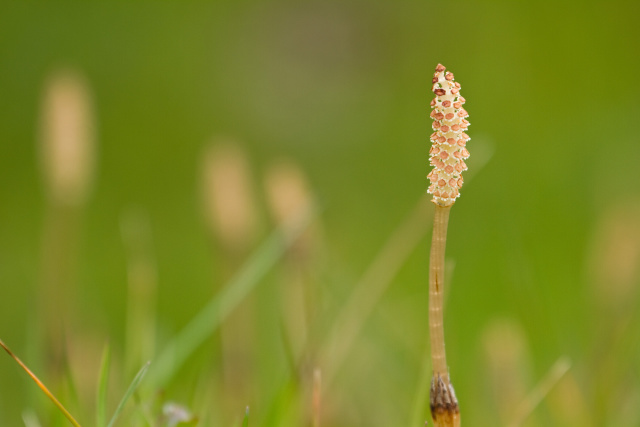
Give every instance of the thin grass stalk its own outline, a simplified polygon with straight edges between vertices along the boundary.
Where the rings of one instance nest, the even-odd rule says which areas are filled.
[[[147,362],[139,371],[134,378],[123,396],[116,409],[107,427],[113,427],[124,407],[127,402],[136,390],[145,376],[150,365],[150,362]]]
[[[520,427],[526,419],[549,393],[549,392],[569,370],[571,366],[571,361],[568,357],[564,356],[557,360],[545,376],[529,394],[523,402],[519,405],[513,418],[507,427]]]
[[[97,392],[96,403],[96,427],[106,427],[106,422],[107,391],[110,369],[110,364],[111,354],[109,345],[107,344],[104,349],[100,369]]]
[[[45,394],[64,415],[74,427],[82,427],[69,412],[58,400],[30,369],[0,340],[0,345],[21,367],[31,378]]]
[[[414,396],[412,413],[408,426],[418,426],[424,423],[424,418],[426,411],[426,402],[428,402],[430,389],[430,381],[432,374],[432,370],[430,348],[427,350],[422,359],[421,367],[418,379],[417,388]]]

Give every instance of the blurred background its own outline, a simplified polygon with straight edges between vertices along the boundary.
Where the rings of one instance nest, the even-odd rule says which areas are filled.
[[[471,156],[462,195],[451,212],[447,249],[450,271],[445,323],[448,359],[465,426],[640,426],[640,182],[638,125],[640,84],[640,3],[634,1],[590,2],[243,1],[207,2],[3,3],[0,23],[0,337],[43,379],[84,425],[94,425],[100,361],[107,342],[112,355],[107,409],[110,414],[143,362],[151,360],[150,377],[120,420],[120,425],[170,425],[197,417],[204,426],[238,426],[249,404],[252,425],[419,426],[428,418],[427,389],[430,372],[427,329],[428,257],[432,210],[426,197],[432,72],[439,61],[453,71],[467,101]],[[0,425],[66,425],[44,396],[9,357],[0,357]],[[221,327],[200,327],[203,339],[180,365],[154,375],[154,362],[211,299],[224,293],[243,270],[253,283],[237,304],[224,300]],[[290,247],[268,246],[270,234],[279,226],[287,228],[313,204],[311,223]],[[244,268],[256,259],[274,258],[263,273]]]

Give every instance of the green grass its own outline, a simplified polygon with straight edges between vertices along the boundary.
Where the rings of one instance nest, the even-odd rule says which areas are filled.
[[[96,427],[106,427],[107,392],[110,368],[110,359],[111,355],[109,346],[105,344],[100,370],[98,384],[96,403]]]
[[[294,224],[290,224],[285,228],[275,231],[263,244],[225,288],[215,297],[170,341],[159,355],[151,376],[151,384],[155,387],[164,387],[171,381],[176,373],[199,346],[216,331],[226,318],[260,281],[263,277],[283,255],[286,250],[306,228],[315,216],[314,212],[304,212]]]
[[[120,401],[116,409],[107,426],[108,427],[114,427],[116,421],[125,407],[125,405],[139,386],[147,372],[150,366],[150,362],[145,364],[136,375]]]

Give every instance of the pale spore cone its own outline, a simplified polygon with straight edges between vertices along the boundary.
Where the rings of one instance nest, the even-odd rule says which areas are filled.
[[[434,131],[431,135],[430,164],[434,167],[428,176],[430,183],[428,191],[433,197],[432,201],[437,205],[445,207],[451,206],[460,195],[459,191],[463,183],[462,172],[468,169],[465,160],[470,156],[466,146],[470,138],[465,132],[469,125],[467,118],[468,114],[463,107],[465,100],[460,94],[461,85],[454,81],[453,73],[444,71],[447,69],[442,64],[438,64],[434,73],[432,90],[436,96],[431,102],[432,111],[430,116],[433,120],[432,127]]]

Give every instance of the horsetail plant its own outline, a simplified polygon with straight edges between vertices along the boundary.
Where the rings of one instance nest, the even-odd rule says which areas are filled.
[[[460,94],[460,84],[454,81],[454,75],[442,65],[438,63],[432,82],[432,90],[436,96],[431,102],[434,133],[431,135],[430,164],[434,167],[428,176],[431,184],[427,191],[433,196],[432,201],[435,205],[434,224],[430,257],[429,286],[429,318],[431,350],[433,373],[430,394],[430,407],[434,425],[438,427],[460,427],[460,420],[458,402],[449,376],[444,343],[443,309],[444,261],[448,220],[451,207],[459,196],[459,190],[463,183],[461,173],[468,168],[464,161],[470,156],[465,144],[469,139],[465,131],[469,125],[467,112],[461,107],[466,101]]]

